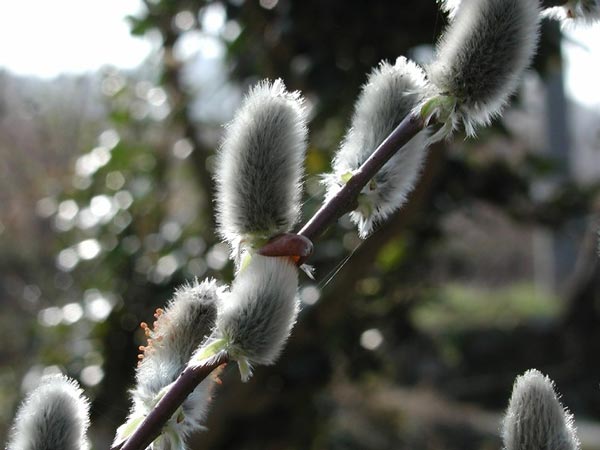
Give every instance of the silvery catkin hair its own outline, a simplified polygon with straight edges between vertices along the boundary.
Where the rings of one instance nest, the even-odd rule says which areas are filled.
[[[516,379],[507,411],[503,421],[502,434],[505,450],[577,450],[579,446],[572,415],[561,405],[554,390],[554,383],[546,376],[542,375],[539,371],[532,369]]]
[[[427,70],[431,82],[437,88],[439,95],[451,100],[452,106],[448,112],[449,118],[443,118],[452,129],[462,122],[468,135],[474,135],[476,126],[489,124],[493,117],[499,115],[503,107],[514,92],[525,69],[529,66],[537,45],[540,19],[540,9],[539,0],[462,0],[448,29],[444,34],[437,47],[437,57]]]
[[[38,387],[29,394],[18,410],[6,450],[85,450],[90,447],[85,434],[89,424],[89,403],[76,381],[61,375],[43,377]]]
[[[216,196],[218,233],[231,244],[234,255],[242,242],[252,245],[254,240],[261,240],[289,231],[298,220],[300,210],[301,184],[307,134],[306,118],[307,114],[303,100],[298,92],[289,93],[280,79],[273,82],[263,81],[251,89],[234,118],[226,128],[225,137],[219,152],[215,178],[217,186]]]
[[[392,65],[383,61],[369,76],[356,103],[350,127],[333,161],[333,173],[324,176],[324,182],[327,187],[326,200],[332,198],[344,184],[344,179],[358,169],[394,129],[422,100],[428,88],[424,73],[420,67],[402,56]],[[357,224],[360,236],[364,239],[371,231],[374,224],[383,221],[404,203],[407,195],[412,189],[417,178],[426,155],[426,131],[422,131],[392,157],[363,190],[359,198],[359,208],[352,212],[350,216],[352,221]]]
[[[225,341],[225,348],[232,359],[238,361],[243,381],[251,377],[251,364],[269,365],[274,363],[280,354],[295,323],[299,309],[297,295],[298,277],[296,265],[288,258],[254,255],[247,266],[235,277],[229,294],[222,297],[217,320],[216,335]]]
[[[217,299],[223,290],[214,279],[179,287],[164,311],[158,309],[153,329],[142,323],[148,338],[148,347],[141,347],[143,354],[136,371],[136,385],[131,392],[133,404],[127,423],[117,434],[115,443],[127,437],[129,431],[127,424],[135,424],[153,409],[164,389],[174,381],[185,367],[194,352],[210,334],[215,324],[217,313]],[[176,419],[169,422],[169,433],[165,433],[165,439],[159,440],[153,444],[153,449],[163,448],[169,438],[183,440],[192,432],[201,428],[209,406],[214,380],[207,377],[187,398],[183,404],[180,416]]]

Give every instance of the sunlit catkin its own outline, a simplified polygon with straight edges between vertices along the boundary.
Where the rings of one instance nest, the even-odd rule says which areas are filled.
[[[354,114],[349,128],[339,150],[336,154],[332,165],[333,173],[326,175],[323,180],[327,188],[326,200],[332,198],[352,175],[396,127],[422,100],[428,89],[424,73],[416,64],[402,57],[398,59],[394,65],[383,62],[370,74],[355,105]],[[376,223],[382,222],[405,202],[408,193],[412,190],[426,155],[426,130],[416,136],[390,159],[362,191],[358,200],[358,207],[350,215],[352,221],[357,225],[360,236],[364,238],[369,234]]]
[[[532,369],[516,379],[507,411],[503,421],[502,434],[505,450],[577,450],[579,446],[572,415],[561,405],[555,392],[553,382],[546,376],[542,375],[539,371]]]
[[[7,450],[85,450],[89,448],[86,433],[89,423],[89,404],[78,384],[64,375],[43,377],[37,388],[30,393],[18,410],[7,448]]]
[[[222,290],[213,279],[180,287],[164,310],[158,309],[155,315],[156,320],[151,328],[143,322],[142,327],[146,333],[148,344],[141,347],[140,362],[136,371],[136,385],[131,391],[133,406],[127,421],[118,431],[115,444],[127,438],[155,406],[170,385],[179,375],[186,366],[194,352],[211,332],[215,324],[217,313],[217,299]],[[201,429],[210,403],[214,379],[208,377],[189,395],[174,418],[169,421],[160,438],[154,442],[152,448],[156,450],[180,445],[191,432]]]
[[[454,18],[438,44],[436,60],[427,68],[431,83],[437,88],[437,95],[428,102],[423,110],[424,115],[435,115],[445,126],[436,138],[445,136],[462,123],[468,135],[473,135],[478,125],[488,125],[493,118],[498,115],[516,89],[525,69],[529,66],[537,45],[540,19],[540,0],[462,0],[454,13]]]
[[[240,249],[240,245],[257,246],[274,235],[290,231],[299,218],[303,167],[307,136],[306,111],[303,100],[297,92],[289,93],[280,79],[273,82],[262,81],[250,90],[234,118],[226,128],[225,136],[218,155],[216,174],[217,193],[216,197],[218,232],[231,246],[234,256]]]
[[[296,265],[287,258],[269,257],[254,255],[248,265],[237,276],[228,295],[223,296],[218,315],[216,332],[218,337],[223,340],[225,349],[231,358],[238,362],[243,381],[247,381],[251,375],[252,364],[269,365],[275,362],[282,350],[296,321],[299,308],[297,296],[298,278]]]

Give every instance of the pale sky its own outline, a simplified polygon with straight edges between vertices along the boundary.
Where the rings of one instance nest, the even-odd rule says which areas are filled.
[[[151,50],[151,45],[143,39],[132,37],[124,17],[129,14],[134,14],[140,9],[140,0],[20,0],[5,1],[0,10],[0,67],[6,68],[17,74],[53,77],[62,73],[81,73],[95,70],[107,64],[123,68],[133,68],[140,64]],[[567,34],[574,43],[565,42],[567,92],[570,96],[586,105],[600,107],[600,24],[592,27],[579,27],[566,30]]]
[[[140,0],[3,0],[0,9],[0,66],[8,69],[17,74],[52,77],[62,73],[81,73],[95,70],[104,65],[109,64],[124,68],[133,68],[140,64],[150,51],[151,45],[142,39],[130,37],[128,25],[124,19],[125,15],[134,14],[140,9]]]
[[[600,23],[593,26],[580,26],[565,30],[566,39],[563,44],[563,49],[566,66],[566,76],[567,94],[579,102],[589,106],[594,106],[600,109],[600,74]]]

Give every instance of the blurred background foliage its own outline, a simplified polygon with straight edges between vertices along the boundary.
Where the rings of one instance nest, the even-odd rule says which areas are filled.
[[[34,385],[42,374],[62,370],[81,381],[92,400],[94,448],[105,448],[126,413],[138,346],[145,341],[138,325],[169,299],[175,287],[198,276],[230,281],[232,272],[227,249],[214,235],[211,173],[223,123],[230,119],[247,87],[263,77],[283,78],[289,88],[302,90],[312,108],[306,182],[305,219],[318,208],[323,193],[318,181],[343,135],[361,84],[377,62],[407,55],[426,65],[445,20],[432,0],[316,1],[267,0],[253,1],[146,0],[143,12],[129,18],[132,33],[153,41],[154,51],[137,71],[109,68],[90,76],[56,78],[50,84],[0,73],[0,299],[0,325],[6,339],[0,351],[0,438],[4,438],[21,393]],[[193,442],[196,449],[468,449],[499,448],[498,421],[516,375],[533,366],[549,374],[557,383],[565,401],[584,424],[584,447],[600,448],[594,421],[600,418],[598,380],[600,275],[596,247],[600,171],[576,172],[571,154],[583,145],[599,150],[600,114],[566,103],[561,82],[560,31],[545,23],[541,51],[518,97],[503,119],[471,141],[460,137],[433,147],[419,183],[406,206],[364,243],[344,218],[319,241],[310,262],[316,267],[316,282],[305,278],[299,291],[304,309],[283,357],[275,367],[260,368],[250,383],[241,385],[234,370],[226,371],[205,432]]]

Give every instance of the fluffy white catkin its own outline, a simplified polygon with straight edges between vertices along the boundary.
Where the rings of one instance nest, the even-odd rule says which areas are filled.
[[[503,421],[502,434],[505,450],[578,450],[579,444],[572,415],[561,405],[554,390],[554,384],[549,378],[533,368],[516,379],[507,411]]]
[[[86,433],[89,423],[89,404],[77,382],[61,375],[43,377],[39,386],[29,394],[17,412],[10,438],[6,450],[85,450],[89,448]]]
[[[516,89],[524,71],[529,65],[537,47],[540,18],[540,7],[539,0],[462,0],[454,14],[454,18],[438,44],[436,60],[427,68],[430,80],[437,88],[438,94],[450,100],[451,107],[447,108],[446,114],[450,117],[443,118],[452,130],[462,122],[468,135],[474,135],[476,126],[489,124],[492,118],[498,115]]]
[[[344,178],[348,177],[364,163],[372,153],[396,127],[422,100],[428,89],[424,73],[420,67],[401,56],[394,65],[383,62],[371,72],[356,103],[350,127],[333,161],[333,173],[324,177],[324,183],[327,187],[326,200],[332,198],[344,184]],[[416,136],[390,159],[363,190],[359,198],[359,207],[349,215],[352,221],[357,224],[360,236],[364,238],[369,234],[375,224],[384,220],[405,202],[407,194],[412,190],[426,155],[426,130]]]
[[[264,239],[289,231],[298,220],[300,210],[301,188],[307,133],[306,119],[307,113],[303,101],[298,92],[289,93],[280,79],[273,82],[262,81],[250,90],[233,120],[227,125],[224,139],[219,152],[215,176],[217,189],[216,197],[218,233],[230,243],[234,254],[238,251],[241,243],[250,244],[254,241]]]
[[[592,24],[600,21],[600,0],[568,0],[565,5],[550,8],[544,11],[544,16],[550,17],[561,21],[566,24],[576,23]]]
[[[156,319],[152,328],[142,323],[148,338],[148,347],[141,347],[143,356],[136,371],[136,386],[131,392],[133,404],[127,423],[120,428],[115,439],[115,443],[127,437],[154,406],[164,391],[178,376],[185,367],[194,352],[210,334],[215,324],[217,315],[217,299],[223,290],[213,279],[180,287],[164,310],[157,310]],[[162,438],[154,442],[152,449],[163,449],[170,438],[171,447],[176,443],[183,440],[192,432],[201,428],[209,407],[214,380],[209,377],[202,382],[184,402],[176,420],[170,421]]]
[[[230,293],[222,297],[217,320],[217,333],[219,338],[224,339],[227,351],[232,359],[238,361],[243,380],[247,380],[251,376],[250,365],[255,364],[268,365],[274,363],[281,352],[295,323],[299,309],[297,296],[298,278],[296,266],[287,258],[254,255],[248,265],[237,276],[232,285]]]

